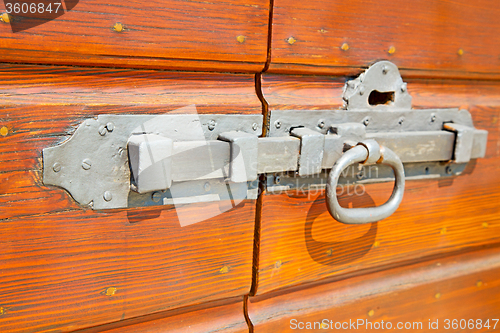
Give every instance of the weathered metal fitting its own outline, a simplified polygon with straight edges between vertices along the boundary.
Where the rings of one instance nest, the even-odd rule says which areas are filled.
[[[371,66],[362,74],[356,79],[348,81],[344,87],[343,98],[347,110],[362,109],[360,110],[373,109],[410,109],[412,99],[407,90],[407,86],[403,81],[396,65],[388,61],[380,61]]]
[[[367,139],[358,143],[358,145],[364,146],[367,150],[368,151],[368,155],[365,161],[361,162],[361,164],[372,164],[376,163],[381,159],[380,146],[375,140],[371,139]]]
[[[230,143],[230,178],[232,182],[243,182],[252,181],[257,179],[258,147],[258,137],[255,135],[243,132],[232,131],[230,132],[221,133],[218,138],[220,140],[225,141]]]

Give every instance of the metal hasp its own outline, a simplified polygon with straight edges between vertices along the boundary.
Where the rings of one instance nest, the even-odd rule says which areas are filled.
[[[66,189],[79,204],[97,209],[105,209],[152,205],[159,205],[176,201],[182,203],[209,201],[227,197],[228,193],[225,181],[227,177],[240,181],[248,174],[244,171],[243,178],[237,166],[232,168],[231,152],[235,155],[235,144],[244,152],[242,156],[254,159],[255,152],[249,153],[261,132],[262,115],[217,115],[166,114],[162,115],[100,115],[96,118],[84,120],[69,139],[57,146],[43,149],[43,182],[47,185],[55,185]],[[256,178],[256,173],[249,172],[248,185],[231,187],[231,195],[243,197],[255,197],[257,185],[250,182]],[[228,140],[235,139],[229,142],[218,140],[220,136]],[[234,161],[240,165],[244,165],[235,157]]]
[[[58,145],[43,149],[43,184],[59,186],[67,190],[79,204],[97,209],[106,209],[156,205],[182,204],[220,200],[253,199],[257,197],[259,175],[266,174],[267,193],[293,189],[326,188],[330,211],[335,218],[344,223],[365,223],[379,220],[395,210],[402,196],[404,180],[455,176],[460,174],[469,160],[484,156],[488,132],[475,129],[469,111],[454,109],[436,109],[412,110],[410,96],[396,66],[384,60],[373,65],[357,78],[347,82],[344,92],[345,110],[271,110],[268,125],[267,137],[262,137],[263,115],[181,114],[143,115],[103,115],[83,121],[70,138]],[[371,211],[341,210],[333,193],[336,185],[395,180],[396,188],[388,203]],[[369,216],[357,218],[367,212]]]
[[[307,188],[326,188],[327,207],[332,216],[339,221],[350,224],[375,222],[391,215],[397,208],[403,196],[405,180],[455,176],[460,174],[471,159],[484,157],[487,143],[487,131],[474,129],[471,114],[466,110],[450,109],[411,110],[411,97],[406,83],[402,79],[398,69],[392,62],[382,61],[371,66],[357,78],[346,83],[343,96],[344,110],[271,111],[268,135],[272,137],[283,137],[289,134],[303,138],[297,132],[307,133],[309,138],[314,137],[314,132],[324,135],[323,154],[317,154],[313,160],[307,144],[302,143],[299,155],[299,174],[286,173],[279,175],[269,175],[267,183],[268,193]],[[347,209],[339,206],[336,193],[337,185],[392,181],[396,182],[391,198],[380,207],[357,209]],[[305,179],[304,164],[309,166],[308,170],[318,170],[318,159],[323,171]],[[376,153],[383,152],[381,157]]]

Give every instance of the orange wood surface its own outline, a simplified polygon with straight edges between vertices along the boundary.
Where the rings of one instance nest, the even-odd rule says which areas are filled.
[[[413,95],[415,107],[464,107],[471,112],[475,127],[489,131],[486,157],[470,163],[464,174],[450,179],[407,181],[403,201],[396,213],[383,221],[366,225],[346,225],[333,220],[326,208],[323,191],[313,191],[303,194],[292,191],[282,194],[268,194],[263,197],[261,218],[258,223],[259,244],[254,291],[259,295],[278,289],[332,277],[368,272],[466,249],[500,243],[500,121],[500,89],[494,82],[466,81],[413,80],[408,82],[408,90]],[[262,86],[264,96],[269,104],[268,113],[274,110],[299,109],[336,109],[340,107],[342,85],[338,79],[264,75]],[[360,196],[344,194],[341,199],[341,204],[356,207],[380,205],[389,198],[393,184],[387,183],[367,185],[365,194]]]
[[[164,68],[188,70],[235,71],[258,72],[263,68],[267,53],[267,40],[269,16],[269,1],[261,0],[229,0],[210,2],[171,0],[141,1],[118,3],[104,3],[95,0],[80,1],[72,10],[54,20],[24,31],[13,33],[10,24],[0,22],[0,61],[45,64],[55,64],[147,68]],[[114,29],[115,23],[121,23],[124,31],[118,32]],[[0,4],[0,12],[5,12],[4,2]]]
[[[433,77],[500,77],[500,8],[496,0],[480,0],[472,2],[466,0],[450,1],[419,0],[402,2],[365,0],[343,1],[337,0],[333,1],[317,0],[308,1],[288,0],[273,0],[271,55],[270,72],[281,73],[292,73],[351,75],[357,73],[358,68],[368,66],[374,62],[383,59],[393,61],[400,69],[407,70],[407,75]]]
[[[412,266],[402,267],[382,272],[325,284],[317,285],[304,289],[293,289],[286,292],[249,298],[248,311],[252,326],[252,332],[291,332],[302,331],[313,332],[336,331],[330,325],[337,323],[364,321],[357,331],[368,332],[392,331],[387,329],[366,329],[367,320],[374,325],[390,322],[394,332],[398,323],[422,323],[421,328],[407,329],[408,332],[494,332],[499,329],[500,321],[493,330],[494,320],[500,318],[500,251],[496,249],[431,261]],[[489,318],[490,330],[477,327],[473,329],[445,329],[446,320],[474,319],[476,325],[479,318],[484,324]],[[313,329],[305,330],[291,329],[300,322],[305,326],[310,321]],[[438,329],[429,329],[429,320],[434,323],[438,321]],[[314,322],[320,323],[327,318],[322,329],[318,323],[314,329]],[[344,331],[356,331],[350,326]]]
[[[66,140],[83,119],[105,113],[110,114],[186,112],[195,108],[201,113],[261,113],[261,104],[255,94],[253,77],[249,75],[171,73],[142,71],[0,65],[1,76],[5,78],[0,85],[0,128],[6,128],[0,138],[0,263],[0,332],[25,332],[70,331],[213,300],[245,295],[250,291],[251,279],[255,208],[255,201],[246,200],[236,208],[211,219],[184,227],[180,226],[174,209],[157,207],[99,211],[82,208],[61,188],[44,186],[41,181],[41,150]],[[197,204],[190,207],[189,214],[196,215],[211,204]]]
[[[244,304],[243,297],[226,299],[178,309],[132,319],[94,327],[77,331],[79,333],[95,333],[99,332],[114,333],[122,332],[127,333],[179,333],[183,332],[198,333],[216,332],[231,333],[249,333],[249,328],[244,313]]]

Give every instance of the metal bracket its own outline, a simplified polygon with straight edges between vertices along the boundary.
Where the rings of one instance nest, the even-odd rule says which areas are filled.
[[[358,78],[347,82],[344,92],[346,110],[273,110],[270,115],[268,137],[261,137],[263,119],[261,115],[204,115],[182,114],[147,115],[103,115],[83,121],[73,135],[60,145],[43,149],[43,180],[45,184],[59,186],[67,190],[77,202],[95,209],[104,209],[230,199],[256,198],[258,174],[266,174],[268,179],[268,192],[295,186],[322,186],[326,183],[325,170],[330,170],[349,148],[371,139],[395,153],[403,164],[406,178],[425,178],[459,175],[469,160],[484,156],[488,132],[475,129],[469,111],[453,109],[412,110],[410,96],[396,66],[385,60],[372,66]],[[380,172],[373,176],[364,171],[364,166],[355,166],[358,171],[345,173],[338,180],[338,184],[351,180],[356,182],[387,181],[392,178],[392,171],[380,164]],[[283,180],[293,180],[296,185],[284,185]]]

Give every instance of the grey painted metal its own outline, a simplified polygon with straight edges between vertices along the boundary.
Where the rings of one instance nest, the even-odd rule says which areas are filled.
[[[365,137],[375,139],[379,144],[387,147],[396,153],[403,163],[414,162],[441,161],[448,161],[452,159],[453,155],[454,144],[455,138],[454,134],[446,131],[415,131],[413,132],[370,133]]]
[[[132,135],[128,142],[128,151],[130,166],[134,181],[134,189],[139,193],[145,193],[161,189],[166,189],[170,187],[172,183],[172,162],[173,142],[171,139],[155,134],[142,134],[140,135]]]
[[[353,122],[351,123],[347,123],[337,124],[331,125],[330,132],[348,139],[355,139],[359,140],[363,139],[366,135],[366,126],[363,124]]]
[[[272,137],[289,136],[291,128],[301,127],[314,128],[319,132],[324,134],[331,133],[331,128],[346,123],[356,123],[363,124],[364,118],[370,118],[370,123],[366,126],[366,134],[372,133],[391,132],[432,131],[442,131],[444,123],[451,122],[471,127],[474,127],[470,113],[466,110],[452,109],[420,109],[422,110],[382,109],[375,110],[309,110],[306,112],[302,110],[272,110],[270,118],[270,122],[280,121],[282,126],[278,129],[271,126],[268,135]],[[317,125],[321,119],[326,125],[322,128],[318,128]],[[398,122],[401,117],[405,117],[405,121],[401,124]],[[436,119],[432,122],[433,117]]]
[[[176,197],[166,198],[159,194],[175,189],[184,202],[191,200],[208,200],[215,198],[214,194],[192,194],[192,199],[187,198],[188,184],[194,186],[201,181],[208,188],[239,184],[247,187],[245,196],[255,198],[258,188],[249,186],[262,172],[273,180],[273,188],[281,186],[277,172],[290,172],[310,181],[313,187],[316,179],[322,179],[322,169],[328,169],[345,156],[345,150],[365,141],[366,148],[374,151],[375,144],[367,139],[372,139],[391,150],[405,163],[412,177],[427,177],[457,175],[463,170],[465,161],[485,156],[487,132],[475,129],[469,112],[465,110],[445,109],[411,110],[411,98],[396,66],[389,62],[383,61],[373,65],[356,79],[347,82],[344,91],[345,110],[273,110],[270,116],[268,137],[260,138],[263,120],[262,115],[208,115],[186,114],[142,115],[100,115],[96,118],[85,120],[69,139],[57,146],[43,149],[44,184],[63,187],[81,204],[97,209],[130,207],[139,204],[174,202]],[[351,176],[358,181],[386,181],[391,175],[372,177],[361,173],[363,166]],[[375,162],[377,156],[373,155],[367,162]],[[425,163],[425,169],[421,168],[420,161]]]
[[[326,194],[327,208],[330,213],[337,221],[348,224],[360,224],[376,222],[392,215],[397,209],[403,198],[405,182],[404,168],[402,163],[395,153],[383,146],[379,149],[370,143],[364,143],[348,150],[334,165],[329,174],[326,186]],[[344,169],[353,164],[362,162],[370,159],[370,154],[374,154],[377,156],[382,156],[377,163],[381,163],[389,166],[394,170],[395,178],[395,185],[391,196],[387,202],[380,206],[367,208],[358,208],[350,209],[341,207],[337,198],[337,186],[340,175]]]
[[[390,182],[394,182],[394,173],[391,167],[381,164],[368,165],[358,164],[353,164],[342,172],[338,182],[338,190],[346,194],[355,195],[355,189],[358,194],[363,193],[362,184]],[[286,190],[288,195],[292,196],[297,195],[302,196],[307,195],[307,191],[323,190],[326,186],[328,176],[330,169],[325,169],[318,175],[303,177],[299,177],[293,172],[288,172],[276,174],[268,174],[266,180],[266,193],[271,194],[282,193]],[[464,171],[467,165],[466,163],[456,164],[448,162],[419,162],[417,163],[403,163],[406,180],[419,180],[423,179],[432,180],[455,177],[461,175]],[[275,176],[280,178],[279,184],[275,184]],[[451,168],[451,173],[447,173],[447,168]]]
[[[98,209],[124,208],[129,206],[130,178],[130,172],[127,149],[127,143],[130,137],[135,134],[154,134],[167,137],[174,141],[174,156],[176,152],[176,143],[187,141],[197,141],[216,140],[220,133],[231,131],[241,131],[261,135],[261,128],[254,132],[253,123],[262,124],[263,119],[262,115],[225,115],[213,114],[209,115],[187,114],[165,114],[161,115],[100,115],[96,118],[88,119],[83,122],[69,139],[54,147],[44,148],[43,153],[43,184],[60,186],[68,191],[76,201],[82,205]],[[85,170],[82,166],[84,159],[90,159],[92,163],[91,168]],[[109,192],[112,198],[108,201],[104,199],[104,192]],[[102,136],[99,130],[102,125],[106,130]],[[175,170],[172,170],[172,177],[175,182]],[[209,124],[215,124],[210,131]],[[220,142],[227,145],[229,154],[229,143]],[[175,157],[172,165],[175,166]]]
[[[473,145],[474,135],[474,128],[467,126],[451,123],[445,123],[443,126],[444,129],[456,133],[455,147],[454,151],[453,158],[457,163],[464,163],[468,162],[471,158]]]
[[[381,108],[410,109],[412,98],[407,92],[406,85],[403,81],[396,65],[388,61],[381,61],[372,65],[363,73],[359,75],[356,79],[348,81],[344,88],[343,99],[345,104],[345,108],[349,110],[370,109],[376,110]],[[387,93],[393,93],[386,96],[392,96],[385,104],[370,105],[370,96],[372,92]]]
[[[291,130],[291,135],[300,138],[301,142],[299,159],[298,164],[298,172],[300,176],[311,175],[321,173],[324,148],[325,136],[322,134],[308,128],[295,128]]]
[[[220,178],[225,178],[229,177],[230,155],[230,143],[217,140],[209,140],[207,141],[192,141],[174,142],[172,160],[172,177],[174,182],[209,179]],[[166,188],[158,188],[158,190],[162,190]]]
[[[360,145],[364,146],[369,153],[367,158],[366,160],[361,162],[363,164],[372,164],[376,163],[381,159],[380,146],[378,142],[372,139],[367,139],[358,143],[358,145]]]
[[[230,142],[230,180],[237,183],[257,180],[258,149],[258,136],[243,132],[231,131],[222,133],[219,136],[219,140]]]
[[[295,137],[288,136],[284,137],[263,137],[258,139],[258,173],[263,174],[287,171],[293,171],[297,170],[298,159],[300,150],[300,139]]]

